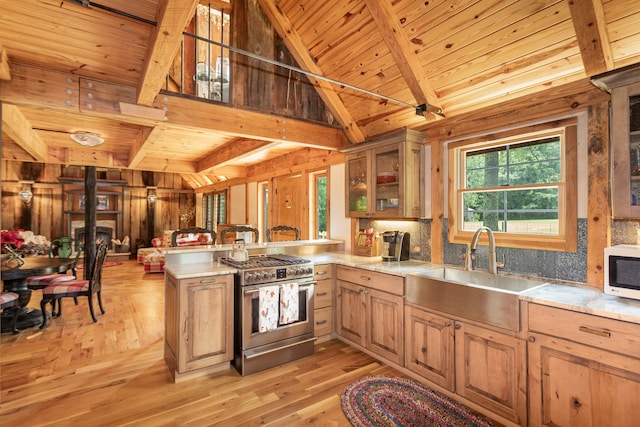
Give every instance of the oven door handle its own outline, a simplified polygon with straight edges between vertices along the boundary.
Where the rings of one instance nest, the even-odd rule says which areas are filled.
[[[313,285],[317,284],[317,281],[312,281],[308,282],[305,282],[301,284],[299,284],[299,290],[303,290],[308,288],[310,286],[308,285]],[[252,294],[259,293],[259,288],[254,288],[256,289],[244,290],[243,289],[243,294],[246,295]]]
[[[245,356],[244,356],[247,360],[265,355],[266,354],[271,353],[276,351],[280,351],[287,348],[307,343],[312,341],[316,341],[318,337],[314,337],[309,339],[302,341],[297,342],[271,349],[252,354],[245,354]]]

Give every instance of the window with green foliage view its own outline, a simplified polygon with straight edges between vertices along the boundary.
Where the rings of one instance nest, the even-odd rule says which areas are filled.
[[[559,127],[559,128],[539,130],[535,127],[528,128],[520,135],[516,131],[504,132],[505,137],[493,133],[491,141],[476,138],[453,144],[449,147],[451,180],[449,203],[455,216],[449,224],[449,241],[456,243],[469,243],[471,234],[484,225],[494,231],[498,245],[514,247],[532,247],[555,250],[572,250],[576,245],[577,226],[576,185],[576,126]]]
[[[559,187],[561,179],[561,145],[560,134],[546,138],[482,149],[466,151],[464,157],[465,185],[461,190],[464,210],[463,229],[473,231],[482,226],[486,226],[495,231],[517,233],[558,234],[559,214]]]

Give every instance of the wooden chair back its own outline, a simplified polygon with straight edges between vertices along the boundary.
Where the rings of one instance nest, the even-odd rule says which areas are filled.
[[[244,242],[247,243],[257,243],[259,240],[259,230],[248,226],[234,226],[225,229],[220,232],[220,243],[223,244],[227,243],[232,243],[236,238],[235,233],[244,233],[248,232],[252,233],[254,238],[253,242]],[[230,234],[234,234],[233,236],[229,236],[229,242],[227,240],[227,235],[232,235]]]
[[[283,241],[300,240],[300,229],[294,226],[284,225],[279,225],[267,229],[266,236],[267,242]]]

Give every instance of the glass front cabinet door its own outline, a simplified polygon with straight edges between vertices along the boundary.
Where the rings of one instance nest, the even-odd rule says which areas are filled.
[[[611,116],[610,127],[612,152],[611,187],[612,214],[614,218],[640,218],[640,63],[591,77],[591,80],[595,85],[611,94]]]
[[[403,218],[416,218],[423,215],[422,181],[422,164],[424,135],[416,131],[404,130],[343,150],[346,154],[346,215],[350,217],[390,219]]]

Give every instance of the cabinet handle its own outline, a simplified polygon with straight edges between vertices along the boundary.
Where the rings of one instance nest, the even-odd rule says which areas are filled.
[[[327,271],[316,271],[315,274],[318,275],[323,275],[327,274]]]
[[[363,294],[367,294],[370,292],[366,289],[360,289],[359,293]]]
[[[214,283],[216,282],[216,279],[201,279],[200,282],[201,284]]]
[[[580,332],[583,332],[595,335],[606,338],[610,338],[612,334],[608,331],[595,329],[584,326],[581,326],[578,328]]]
[[[372,279],[370,277],[366,276],[360,276],[361,281],[362,280],[369,281]]]
[[[323,321],[318,321],[317,320],[316,325],[323,325],[329,322],[326,320],[321,320]]]
[[[461,325],[459,323],[455,323],[455,324],[454,328],[457,329],[461,329]]]
[[[450,327],[451,326],[451,322],[448,321],[444,323],[445,328],[446,327]]]
[[[534,336],[530,336],[528,339],[529,342],[534,343],[536,342],[536,337]]]
[[[327,292],[319,292],[321,293],[316,293],[317,298],[318,297],[325,296],[327,295]]]

